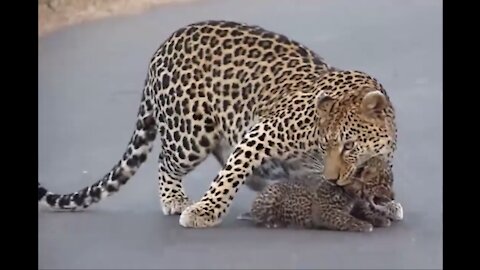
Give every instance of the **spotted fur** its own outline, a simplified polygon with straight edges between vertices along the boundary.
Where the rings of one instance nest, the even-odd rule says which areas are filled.
[[[238,190],[249,176],[262,174],[263,168],[281,166],[305,151],[318,149],[329,158],[325,170],[333,181],[343,185],[350,174],[368,158],[379,155],[391,157],[396,141],[393,107],[383,87],[377,80],[362,72],[339,70],[328,65],[316,53],[297,42],[282,35],[259,27],[228,21],[206,21],[189,25],[174,32],[155,52],[150,62],[135,130],[123,158],[98,182],[75,193],[62,195],[51,193],[39,185],[39,201],[53,208],[70,209],[84,208],[114,193],[131,178],[145,160],[157,134],[161,142],[158,171],[160,200],[164,214],[181,214],[179,222],[184,227],[209,227],[219,224],[226,213]],[[182,179],[212,153],[221,158],[223,166],[200,201],[192,205],[183,187]],[[342,149],[353,144],[349,150]]]
[[[321,172],[310,172],[299,178],[292,178],[281,180],[264,188],[255,199],[249,213],[243,214],[238,218],[251,220],[257,225],[272,228],[295,226],[306,228],[324,228],[342,231],[357,231],[362,232],[371,231],[373,227],[387,227],[391,225],[391,220],[398,220],[403,218],[403,212],[400,204],[394,201],[393,180],[389,171],[389,166],[380,158],[372,158],[366,162],[365,167],[346,185],[342,187],[325,180]]]

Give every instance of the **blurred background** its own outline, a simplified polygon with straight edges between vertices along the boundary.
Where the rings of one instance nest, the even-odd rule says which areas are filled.
[[[165,4],[198,1],[196,0],[38,0],[39,20],[39,36],[43,36],[51,32],[74,24],[117,15],[130,15],[141,12],[160,5]]]

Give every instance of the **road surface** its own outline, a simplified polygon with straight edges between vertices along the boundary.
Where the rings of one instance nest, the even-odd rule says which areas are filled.
[[[39,269],[161,269],[232,269],[236,268],[303,269],[371,269],[442,268],[442,176],[442,2],[429,0],[406,1],[380,0],[373,1],[311,0],[294,1],[280,0],[248,1],[204,0],[191,4],[167,5],[137,16],[111,18],[68,28],[39,40],[39,180],[55,192],[71,192],[90,184],[113,166],[125,148],[132,130],[150,57],[163,40],[174,30],[191,22],[209,19],[230,19],[256,24],[292,37],[318,52],[330,63],[340,68],[363,70],[378,78],[391,95],[398,117],[399,143],[395,161],[396,193],[405,210],[405,220],[386,229],[378,229],[368,234],[297,230],[271,230],[256,228],[245,222],[234,220],[237,215],[247,210],[254,194],[245,188],[240,191],[228,217],[219,227],[201,230],[185,229],[178,224],[178,216],[162,216],[157,196],[156,166],[158,147],[154,149],[147,162],[121,192],[81,213],[58,213],[39,210]],[[186,178],[186,187],[192,199],[199,199],[219,169],[214,159],[210,158]]]

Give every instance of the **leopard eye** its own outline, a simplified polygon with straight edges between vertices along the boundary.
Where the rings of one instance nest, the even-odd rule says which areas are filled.
[[[346,142],[343,147],[344,150],[349,150],[353,149],[354,145],[354,142],[352,141],[348,141],[350,142]]]

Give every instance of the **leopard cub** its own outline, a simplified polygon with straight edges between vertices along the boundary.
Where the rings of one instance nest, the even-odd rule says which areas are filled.
[[[324,179],[321,173],[311,172],[299,178],[282,179],[266,186],[258,195],[252,205],[250,212],[240,215],[239,219],[252,220],[255,224],[271,228],[294,226],[306,228],[325,228],[330,230],[364,232],[372,231],[374,227],[389,227],[392,220],[400,220],[404,217],[401,205],[394,201],[393,180],[391,169],[381,158],[371,158],[362,168],[358,169],[350,182],[344,186],[339,186]]]

